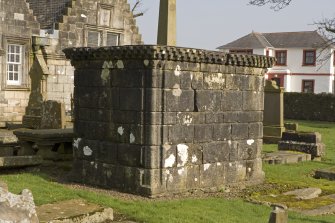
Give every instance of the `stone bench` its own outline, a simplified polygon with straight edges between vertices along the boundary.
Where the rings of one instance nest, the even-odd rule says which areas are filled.
[[[312,159],[319,158],[325,155],[325,146],[321,141],[321,134],[317,132],[284,132],[282,136],[282,138],[278,143],[278,149],[281,150],[288,150],[301,152],[311,154],[312,158]]]
[[[13,131],[18,139],[19,144],[20,148],[16,154],[20,156],[31,155],[40,155],[43,159],[52,160],[71,160],[73,156],[72,152],[72,141],[74,137],[73,129],[21,129]]]

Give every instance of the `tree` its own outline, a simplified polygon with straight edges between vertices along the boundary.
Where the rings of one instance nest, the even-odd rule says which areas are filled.
[[[313,24],[317,26],[317,30],[321,36],[322,35],[325,39],[326,41],[324,46],[320,46],[324,49],[328,48],[330,45],[334,45],[335,43],[335,17],[333,18],[323,18],[322,20],[314,22]],[[263,6],[269,4],[271,9],[277,11],[282,9],[289,5],[293,1],[291,0],[249,0],[249,4],[252,5],[259,6]],[[331,55],[328,55],[327,58],[319,58],[319,59],[321,63],[330,58]]]

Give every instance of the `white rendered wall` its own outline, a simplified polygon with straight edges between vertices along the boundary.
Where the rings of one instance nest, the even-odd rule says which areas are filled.
[[[302,81],[305,80],[314,80],[314,93],[332,93],[332,88],[330,83],[332,83],[331,81],[332,77],[330,76],[320,76],[302,75],[288,75],[284,78],[286,79],[290,79],[290,88],[285,90],[288,92],[301,92],[302,90]]]

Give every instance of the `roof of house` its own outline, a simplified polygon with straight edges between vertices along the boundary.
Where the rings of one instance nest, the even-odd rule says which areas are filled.
[[[41,29],[49,29],[53,28],[53,24],[59,21],[59,20],[68,4],[72,0],[26,0],[29,4],[29,8],[33,10],[33,13],[36,17],[41,26]]]
[[[259,33],[253,32],[247,35],[225,45],[219,47],[216,49],[245,49],[266,48],[293,48],[297,47],[298,48],[302,47],[307,48],[318,48],[326,46],[327,40],[323,37],[316,31],[304,31],[302,32],[289,32],[267,33]]]

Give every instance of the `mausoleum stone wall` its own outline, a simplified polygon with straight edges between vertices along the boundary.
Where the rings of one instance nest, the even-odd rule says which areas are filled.
[[[267,67],[271,67],[274,60],[267,57],[252,55],[236,55],[219,52],[185,48],[143,45],[99,48],[72,48],[63,50],[75,68],[74,108],[74,130],[77,137],[74,141],[75,161],[73,161],[76,181],[148,196],[152,196],[202,188],[221,188],[228,185],[246,185],[262,182],[264,177],[261,158],[263,127],[264,74]]]

